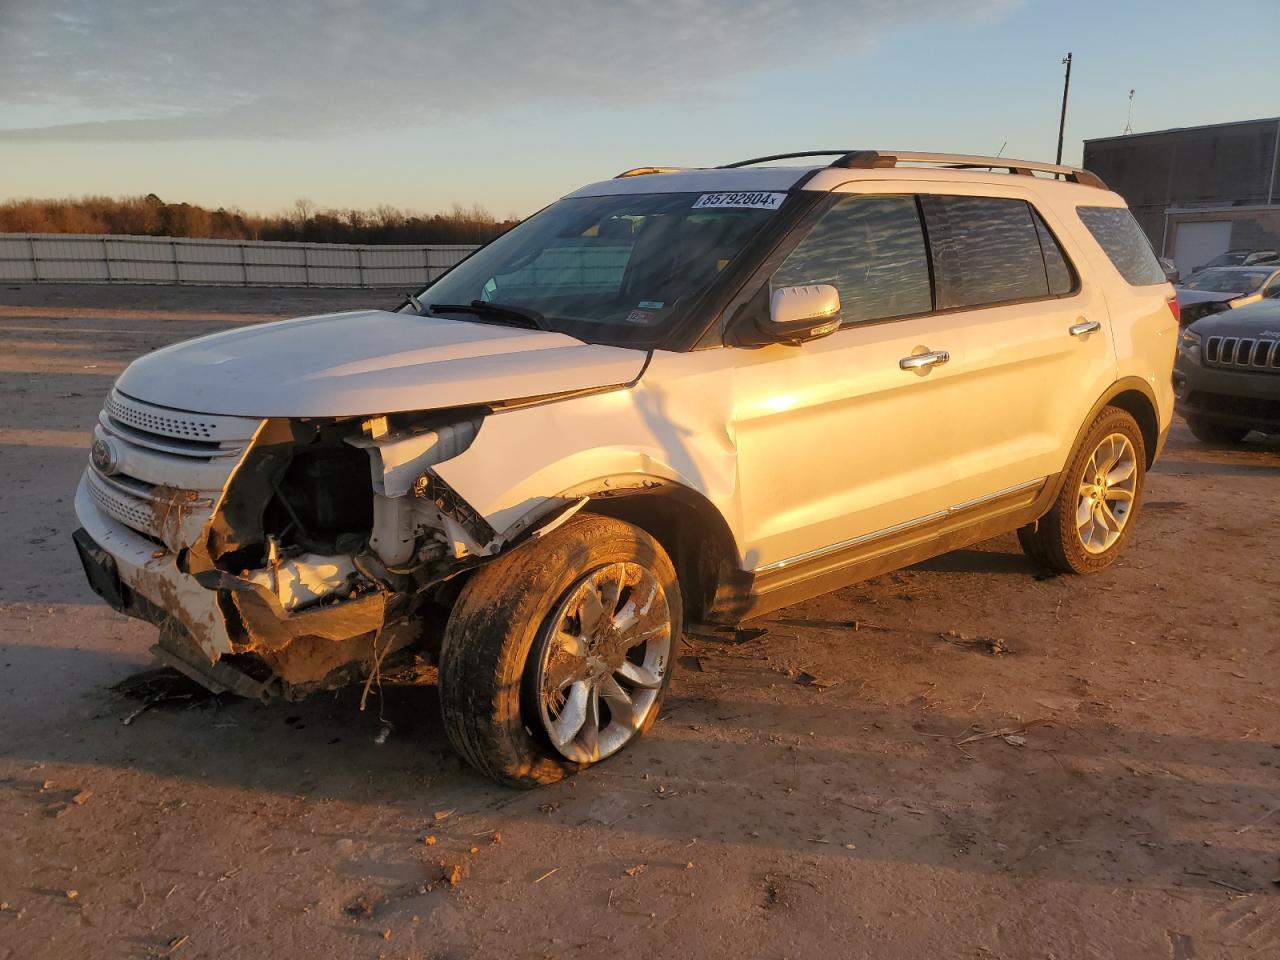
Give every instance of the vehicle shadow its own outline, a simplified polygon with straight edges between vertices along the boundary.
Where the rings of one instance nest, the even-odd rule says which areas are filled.
[[[272,795],[291,804],[335,801],[380,809],[379,831],[411,833],[442,807],[454,812],[450,829],[508,829],[524,823],[681,843],[717,842],[764,857],[785,852],[940,866],[963,872],[1032,876],[1094,885],[1166,888],[1174,884],[1211,889],[1210,880],[1246,892],[1274,892],[1271,836],[1258,819],[1275,804],[1274,777],[1280,753],[1272,743],[1126,728],[1079,713],[1020,722],[998,714],[876,701],[848,688],[819,693],[788,684],[779,702],[762,695],[768,677],[759,671],[727,697],[674,689],[661,721],[643,742],[569,782],[518,793],[489,783],[456,760],[442,732],[434,684],[373,684],[368,710],[359,712],[359,687],[297,703],[260,704],[214,696],[155,701],[123,729],[120,720],[140,707],[139,699],[104,693],[99,716],[74,730],[0,742],[0,756],[59,780],[58,766],[114,770],[152,803],[221,803],[227,789]]]

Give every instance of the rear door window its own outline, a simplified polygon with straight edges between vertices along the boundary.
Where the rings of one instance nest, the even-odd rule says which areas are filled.
[[[830,284],[840,292],[842,321],[848,324],[928,313],[932,308],[929,269],[924,236],[915,199],[910,196],[861,196],[841,200],[831,207],[778,268],[771,279],[771,289],[793,285]]]
[[[1077,211],[1083,223],[1097,241],[1122,277],[1131,285],[1140,286],[1164,284],[1167,280],[1147,238],[1127,208],[1080,206]]]
[[[1048,297],[1050,286],[1039,228],[1031,208],[1024,200],[1005,198],[923,195],[920,201],[924,209],[934,267],[938,309],[974,307]],[[1053,241],[1052,247],[1060,259],[1062,254]],[[1057,269],[1057,283],[1061,285],[1061,269]],[[1067,289],[1070,290],[1070,274],[1067,270]]]

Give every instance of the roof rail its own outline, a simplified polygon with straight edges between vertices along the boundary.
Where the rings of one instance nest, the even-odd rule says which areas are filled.
[[[828,156],[842,156],[850,154],[848,150],[842,149],[838,150],[812,151],[780,154],[760,157],[721,165],[716,169],[734,169],[778,160]]]
[[[833,168],[858,169],[893,168],[902,163],[930,163],[956,168],[1004,169],[1013,174],[1030,176],[1035,172],[1050,173],[1081,185],[1107,189],[1106,184],[1098,175],[1086,170],[1067,166],[1006,158],[955,154],[895,151],[856,150],[821,150],[779,154],[755,158],[722,165],[720,169],[738,168],[780,160],[828,156],[838,157],[829,166]]]
[[[615,176],[614,179],[626,178],[630,177],[654,174],[680,172],[688,168],[674,167],[638,167],[627,170]]]
[[[994,170],[1005,169],[1011,174],[1031,176],[1035,172],[1049,173],[1082,185],[1105,189],[1107,184],[1097,175],[1084,169],[1054,164],[986,156],[923,152],[859,150],[848,152],[832,163],[831,167],[853,169],[891,168],[903,163],[929,163],[955,168],[982,168]]]

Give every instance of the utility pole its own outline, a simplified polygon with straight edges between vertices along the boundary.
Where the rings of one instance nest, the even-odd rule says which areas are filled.
[[[1066,66],[1064,88],[1062,104],[1056,163],[1061,164],[1062,157],[1065,126],[1072,61],[1072,54],[1070,51],[1062,61]]]

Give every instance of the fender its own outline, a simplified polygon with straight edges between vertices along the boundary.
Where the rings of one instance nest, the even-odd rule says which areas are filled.
[[[630,388],[571,398],[563,401],[496,412],[486,417],[470,447],[462,454],[432,468],[500,534],[519,531],[556,506],[581,497],[667,484],[685,488],[710,503],[732,531],[737,528],[737,458],[730,430],[732,391],[690,376],[682,383],[658,387],[642,382]]]

